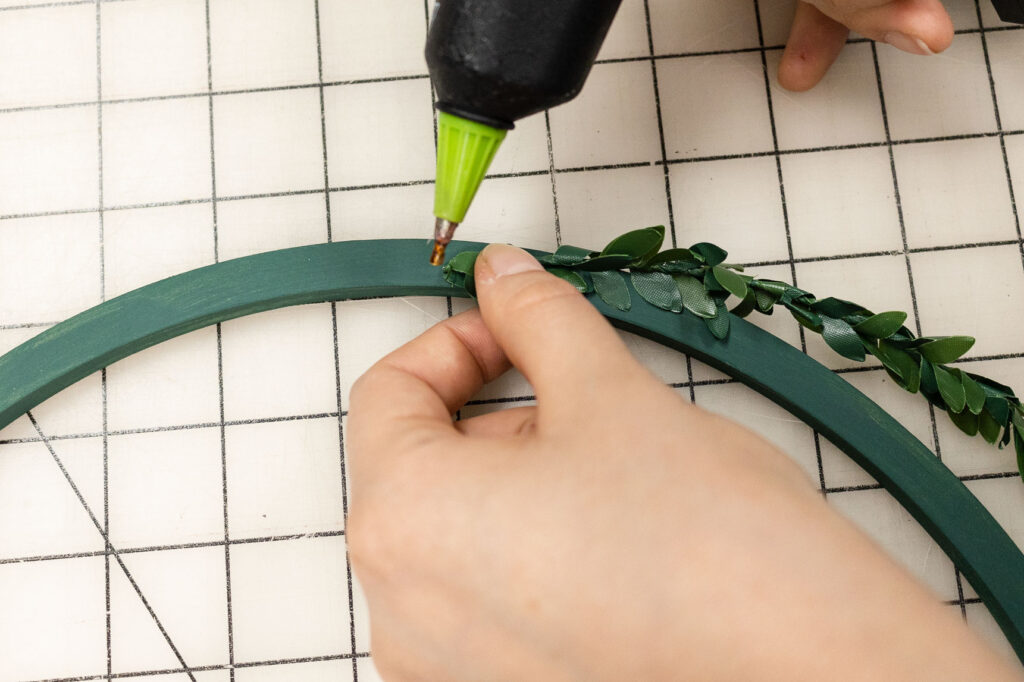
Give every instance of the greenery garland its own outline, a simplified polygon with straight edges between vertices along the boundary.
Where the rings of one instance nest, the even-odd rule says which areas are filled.
[[[875,313],[855,303],[832,297],[821,299],[788,283],[745,275],[741,266],[726,263],[727,252],[708,242],[660,251],[666,233],[662,225],[629,232],[616,238],[600,252],[565,245],[539,260],[549,272],[570,283],[583,294],[595,294],[606,304],[622,311],[629,310],[633,302],[625,280],[627,276],[637,294],[653,306],[677,313],[686,311],[701,318],[713,336],[724,340],[730,332],[729,312],[742,318],[754,311],[770,315],[781,304],[802,326],[822,336],[825,342],[841,356],[863,362],[868,353],[878,358],[888,375],[911,394],[919,391],[932,405],[947,412],[952,422],[971,437],[978,434],[1001,449],[1013,440],[1019,473],[1024,480],[1024,408],[1011,387],[948,365],[964,355],[974,344],[973,336],[918,337],[903,325],[908,314],[897,311]],[[473,269],[478,252],[462,252],[450,259],[443,271],[447,281],[475,296]],[[731,295],[740,301],[731,311],[725,304]]]

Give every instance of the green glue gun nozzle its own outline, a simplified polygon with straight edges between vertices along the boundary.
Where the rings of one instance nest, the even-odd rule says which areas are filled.
[[[440,111],[438,118],[438,141],[434,212],[435,218],[435,242],[430,261],[434,265],[440,265],[443,260],[444,250],[453,237],[455,228],[463,221],[470,205],[507,131]]]

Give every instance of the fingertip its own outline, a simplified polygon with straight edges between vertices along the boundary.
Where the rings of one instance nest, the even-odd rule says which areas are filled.
[[[794,92],[804,92],[814,87],[824,75],[825,69],[821,67],[820,62],[815,62],[813,56],[804,51],[798,52],[786,50],[783,55],[778,68],[777,78],[779,83],[784,89]]]
[[[845,43],[849,29],[825,15],[815,7],[807,3],[802,2],[797,5],[790,34],[779,65],[778,74],[779,84],[785,89],[796,92],[802,92],[810,89],[819,83],[837,58]]]

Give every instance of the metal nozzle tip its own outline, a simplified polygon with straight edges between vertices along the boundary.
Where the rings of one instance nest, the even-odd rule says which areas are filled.
[[[438,241],[435,241],[429,263],[434,266],[442,265],[446,248],[446,245]]]
[[[435,241],[430,260],[431,265],[437,266],[442,264],[447,245],[449,244],[459,223],[451,221],[441,218],[437,218],[435,222],[434,237]]]

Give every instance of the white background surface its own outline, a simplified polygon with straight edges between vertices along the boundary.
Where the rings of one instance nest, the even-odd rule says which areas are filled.
[[[783,92],[773,80],[793,6],[786,0],[626,0],[585,90],[574,103],[523,121],[506,142],[460,236],[548,249],[560,242],[596,247],[629,228],[665,223],[679,245],[714,240],[755,273],[881,309],[906,310],[926,334],[974,333],[970,369],[1024,389],[1024,266],[1019,219],[1010,193],[1024,194],[1024,32],[1000,26],[988,2],[951,1],[959,35],[947,54],[924,60],[860,40],[848,46],[826,81],[807,95]],[[374,679],[363,597],[350,581],[344,543],[343,440],[348,387],[376,358],[466,304],[409,299],[317,305],[268,313],[202,330],[139,354],[81,382],[34,411],[38,432],[25,416],[0,433],[0,681],[109,679],[225,681]],[[422,57],[427,8],[422,0],[93,0],[57,3],[0,0],[0,352],[13,347],[68,315],[158,278],[221,260],[279,247],[365,237],[425,237],[430,233],[434,147],[431,92]],[[900,507],[842,454],[784,411],[704,366],[648,342],[627,336],[637,355],[682,393],[759,430],[793,455],[839,510],[851,517],[1011,657],[991,618],[945,556]],[[876,368],[842,374],[904,422],[958,474],[1019,542],[1024,545],[1024,492],[1011,455],[961,435],[917,396],[904,395]],[[761,323],[837,370],[852,367],[781,314]],[[486,389],[467,416],[530,399],[530,387],[513,375]]]

